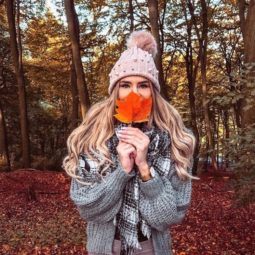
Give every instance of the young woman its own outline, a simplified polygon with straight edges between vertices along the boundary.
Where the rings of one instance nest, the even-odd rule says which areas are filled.
[[[172,254],[171,247],[171,237],[169,231],[169,226],[182,221],[191,202],[192,184],[191,179],[199,179],[191,174],[193,152],[195,145],[195,139],[191,132],[185,126],[177,110],[161,97],[157,70],[153,58],[156,54],[157,50],[155,39],[148,31],[136,31],[131,34],[127,43],[128,49],[124,51],[110,73],[109,98],[92,106],[81,125],[72,132],[67,141],[68,155],[63,162],[63,167],[72,178],[70,192],[70,197],[77,207],[81,217],[87,222],[87,249],[89,255],[117,255],[122,254],[167,255]],[[141,117],[149,106],[137,108],[134,98],[152,103],[147,119],[132,119],[131,124],[118,117],[117,110],[117,102],[126,102],[126,111],[137,111]]]

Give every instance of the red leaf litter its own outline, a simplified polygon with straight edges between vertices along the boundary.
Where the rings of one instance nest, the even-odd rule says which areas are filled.
[[[69,197],[70,179],[65,173],[45,171],[17,170],[10,173],[0,173],[0,254],[8,255],[45,254],[53,255],[58,254],[86,254],[86,223],[79,217],[79,213]],[[248,255],[255,254],[255,204],[238,208],[233,202],[234,192],[230,184],[230,178],[224,174],[216,179],[210,175],[202,175],[200,181],[193,180],[192,200],[191,205],[182,224],[177,224],[170,227],[173,254],[178,255],[211,255],[235,255],[239,254]]]

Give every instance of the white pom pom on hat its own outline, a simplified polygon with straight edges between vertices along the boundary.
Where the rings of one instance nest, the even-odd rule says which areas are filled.
[[[129,76],[135,76],[135,75],[144,77],[151,81],[155,88],[160,92],[160,85],[158,79],[158,72],[153,58],[157,55],[157,44],[155,39],[151,33],[143,30],[139,30],[131,33],[127,40],[127,49],[121,55],[118,61],[116,62],[109,75],[110,81],[108,89],[108,93],[110,94],[118,81],[123,78]]]
[[[157,52],[157,44],[155,39],[150,32],[141,30],[141,31],[133,31],[127,40],[127,48],[131,48],[135,46],[136,46],[141,49],[150,53],[154,57],[156,56]]]

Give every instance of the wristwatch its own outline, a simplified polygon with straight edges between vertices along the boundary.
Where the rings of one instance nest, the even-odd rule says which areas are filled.
[[[142,180],[142,182],[146,182],[154,178],[155,176],[155,171],[153,167],[151,166],[149,169],[151,177],[150,179],[146,180],[147,181]]]

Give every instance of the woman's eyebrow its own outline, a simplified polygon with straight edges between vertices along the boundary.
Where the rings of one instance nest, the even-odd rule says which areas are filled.
[[[138,82],[138,84],[150,83],[148,82],[150,81],[140,81],[142,82]],[[131,82],[129,81],[122,81],[119,83],[126,83],[131,84]]]

